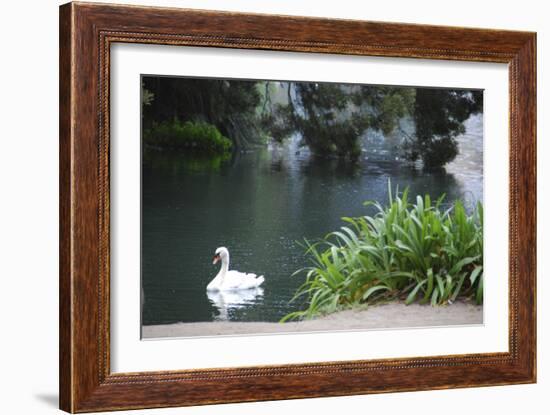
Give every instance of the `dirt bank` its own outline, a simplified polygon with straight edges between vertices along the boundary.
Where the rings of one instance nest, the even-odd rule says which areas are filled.
[[[257,334],[278,333],[312,332],[319,331],[403,328],[483,324],[483,307],[460,302],[452,305],[435,307],[415,304],[407,306],[402,303],[394,303],[372,306],[367,309],[342,311],[311,320],[284,323],[268,322],[240,322],[222,321],[144,326],[141,334],[144,339],[174,337]]]

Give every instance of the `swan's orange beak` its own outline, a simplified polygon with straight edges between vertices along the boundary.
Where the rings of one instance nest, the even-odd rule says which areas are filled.
[[[220,260],[220,256],[218,255],[214,255],[213,260],[213,264],[215,264]]]

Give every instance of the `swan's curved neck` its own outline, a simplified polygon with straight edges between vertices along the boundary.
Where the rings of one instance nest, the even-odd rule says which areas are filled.
[[[224,283],[223,282],[225,276],[228,271],[229,267],[229,257],[228,257],[221,260],[220,279],[220,285]]]

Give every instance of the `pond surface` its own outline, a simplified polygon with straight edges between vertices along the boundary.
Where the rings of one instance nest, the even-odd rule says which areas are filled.
[[[289,312],[304,308],[300,302],[288,303],[303,280],[303,276],[290,276],[297,270],[309,264],[299,243],[305,238],[316,239],[342,226],[341,216],[359,216],[370,212],[362,205],[365,200],[387,201],[388,178],[401,189],[409,185],[412,195],[429,193],[434,199],[445,193],[447,203],[459,198],[471,205],[483,197],[483,120],[480,115],[467,120],[465,134],[459,137],[460,154],[445,170],[428,173],[410,166],[399,159],[391,139],[385,139],[373,134],[366,136],[363,156],[357,164],[311,157],[307,149],[297,147],[297,139],[285,146],[272,145],[253,152],[237,154],[227,160],[188,160],[180,155],[147,150],[143,158],[142,181],[142,278],[143,296],[142,321],[144,325],[222,320],[245,321],[277,321]],[[212,256],[218,246],[228,247],[231,259],[230,268],[265,276],[265,283],[258,290],[207,295],[206,286],[219,270],[219,265],[212,265]]]

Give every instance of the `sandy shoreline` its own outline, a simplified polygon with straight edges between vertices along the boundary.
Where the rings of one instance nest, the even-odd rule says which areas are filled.
[[[415,304],[407,306],[402,303],[394,303],[372,306],[367,309],[357,310],[347,310],[327,315],[316,319],[296,322],[288,322],[283,324],[274,322],[234,322],[222,321],[142,326],[142,339],[174,337],[184,337],[229,335],[307,332],[341,330],[358,330],[371,329],[429,327],[438,326],[483,324],[483,307],[467,303],[458,302],[452,305],[435,307]]]

